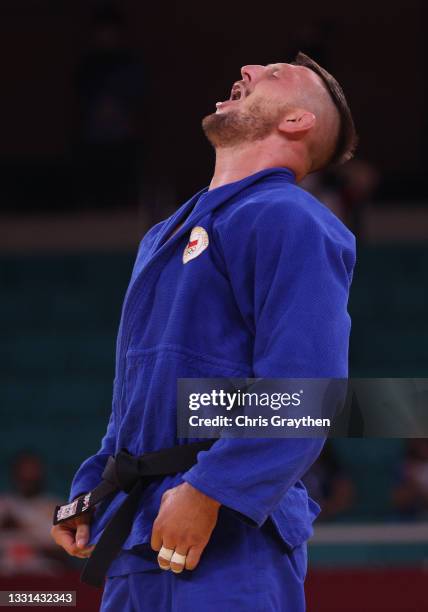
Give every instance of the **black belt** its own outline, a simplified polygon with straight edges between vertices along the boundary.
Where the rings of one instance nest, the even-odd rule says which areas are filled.
[[[91,491],[78,497],[71,503],[56,507],[53,521],[54,525],[78,516],[88,511],[94,506],[111,494],[122,490],[128,494],[123,503],[112,517],[106,526],[96,546],[84,567],[81,576],[81,581],[94,586],[102,586],[107,571],[111,563],[120,551],[131,530],[141,493],[152,482],[161,477],[187,471],[196,463],[198,451],[208,450],[216,440],[205,441],[176,446],[159,451],[136,456],[131,455],[126,449],[122,449],[116,456],[110,456],[102,475],[102,482]]]

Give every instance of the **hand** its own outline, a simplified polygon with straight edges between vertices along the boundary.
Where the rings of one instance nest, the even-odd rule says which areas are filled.
[[[95,546],[87,546],[90,534],[90,529],[89,525],[92,518],[92,512],[89,511],[75,518],[67,520],[55,525],[51,529],[51,535],[55,542],[65,550],[69,555],[81,558],[86,558],[90,556]]]
[[[163,495],[158,515],[153,525],[151,544],[152,550],[159,551],[163,547],[186,557],[185,562],[175,562],[158,555],[158,563],[162,569],[171,569],[174,573],[179,573],[185,568],[191,571],[198,565],[201,555],[209,540],[212,532],[217,522],[219,508],[221,504],[214,499],[206,495],[185,481],[177,487],[167,490]]]

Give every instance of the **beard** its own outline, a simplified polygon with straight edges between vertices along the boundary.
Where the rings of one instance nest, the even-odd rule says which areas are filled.
[[[214,148],[221,147],[231,147],[264,139],[275,131],[286,110],[286,106],[277,107],[274,109],[262,101],[255,100],[246,110],[232,109],[223,113],[214,113],[204,117],[202,124],[203,130],[206,136]]]

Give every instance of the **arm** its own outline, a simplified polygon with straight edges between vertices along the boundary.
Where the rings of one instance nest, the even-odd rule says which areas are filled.
[[[224,230],[218,232],[218,240],[241,314],[254,334],[254,377],[309,378],[347,377],[348,347],[350,325],[347,304],[354,260],[353,239],[348,231],[339,225],[327,226],[303,209],[288,206],[286,202],[279,207],[266,205],[254,220],[244,239],[239,235],[238,218]],[[184,475],[184,480],[206,494],[241,514],[251,522],[261,525],[277,506],[289,487],[295,484],[318,457],[324,443],[323,439],[221,439],[209,451],[200,453],[197,464]]]
[[[113,411],[110,416],[106,433],[102,440],[100,449],[93,455],[84,461],[75,475],[72,483],[69,497],[69,501],[94,488],[101,481],[101,476],[109,456],[115,453],[115,442],[116,438]],[[53,526],[51,530],[51,535],[55,542],[65,550],[69,554],[81,558],[88,558],[95,546],[87,546],[90,535],[90,524],[93,513],[87,512],[78,517],[63,522]]]
[[[100,449],[93,455],[84,461],[76,473],[72,482],[68,501],[71,501],[80,495],[89,491],[99,484],[101,477],[109,456],[115,453],[116,436],[113,411],[111,411],[106,433],[102,439]]]

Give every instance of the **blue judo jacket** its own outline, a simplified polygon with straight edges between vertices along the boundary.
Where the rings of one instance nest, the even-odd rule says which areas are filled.
[[[124,302],[118,337],[112,412],[99,451],[84,462],[74,477],[69,500],[97,486],[108,457],[124,448],[137,455],[190,441],[176,438],[176,390],[178,378],[252,377],[284,378],[347,377],[350,322],[346,307],[355,259],[355,238],[324,205],[295,184],[294,174],[286,168],[271,168],[218,188],[200,191],[167,219],[154,226],[142,239]],[[131,533],[124,544],[126,550],[149,541],[163,491],[186,481],[223,504],[240,518],[260,527],[270,516],[282,540],[292,549],[312,535],[312,524],[320,509],[310,498],[300,480],[322,450],[322,439],[223,439],[219,440],[207,451],[199,452],[197,463],[190,470],[151,484],[143,493]],[[121,491],[111,500],[105,500],[96,511],[92,526],[90,544],[96,543],[105,525],[126,496]],[[173,229],[184,221],[180,229],[168,239]]]

